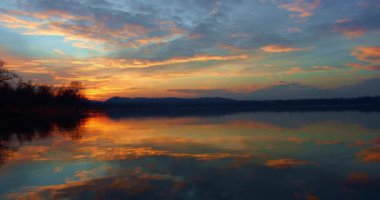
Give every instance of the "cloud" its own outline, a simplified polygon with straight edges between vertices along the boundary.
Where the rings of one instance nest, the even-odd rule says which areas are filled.
[[[380,65],[368,65],[357,63],[349,63],[351,64],[347,64],[347,66],[353,67],[353,68],[361,70],[366,70],[375,71],[380,70]]]
[[[358,154],[364,162],[380,162],[380,147],[374,147],[372,148],[371,148],[363,150]]]
[[[380,46],[358,46],[352,53],[352,55],[356,57],[357,60],[361,61],[366,62],[366,64],[356,63],[351,63],[347,65],[357,69],[368,70],[380,70]]]
[[[65,54],[62,50],[58,49],[53,49],[53,52],[59,55],[65,55]]]
[[[313,66],[309,68],[294,67],[290,68],[287,72],[287,73],[292,75],[296,74],[307,73],[323,71],[327,71],[338,70],[339,68],[332,66]]]
[[[299,14],[292,14],[291,17],[305,18],[309,17],[313,15],[313,11],[319,7],[320,5],[320,0],[296,0],[292,3],[283,3],[279,5],[280,8],[288,10],[288,11],[297,13]]]
[[[110,15],[103,10],[95,12],[91,15],[82,15],[88,13],[88,8],[83,8],[83,4],[77,4],[79,9],[84,9],[85,13],[74,12],[71,10],[59,10],[60,8],[48,8],[37,11],[25,11],[9,10],[0,15],[0,21],[7,27],[18,31],[26,35],[63,36],[66,41],[72,42],[73,46],[80,48],[95,49],[101,47],[105,48],[136,47],[159,43],[164,43],[170,40],[183,35],[183,31],[173,23],[167,23],[151,19],[158,25],[153,25],[148,22],[144,22],[144,17],[136,18],[129,13],[117,11]],[[117,26],[109,22],[116,22]],[[27,4],[33,5],[33,3],[29,2]]]
[[[327,71],[332,70],[336,70],[339,68],[332,66],[312,66],[312,69],[315,70],[329,70]]]
[[[230,91],[222,89],[169,89],[166,91],[170,92],[174,92],[175,94],[179,94],[183,95],[183,94],[191,96],[200,96],[217,97],[231,97],[233,98],[234,96],[240,94],[233,91]]]
[[[255,91],[249,96],[253,99],[287,99],[318,98],[328,98],[349,97],[353,97],[373,95],[380,95],[380,88],[375,86],[380,84],[380,78],[374,78],[365,80],[364,80],[356,84],[350,85],[342,86],[338,88],[330,89],[323,89],[316,87],[295,82],[291,83],[282,83],[263,89]]]
[[[371,79],[364,80],[356,84],[342,86],[337,88],[331,89],[324,89],[308,85],[303,84],[296,82],[282,82],[271,85],[266,87],[262,86],[252,91],[244,92],[235,91],[231,90],[217,89],[199,89],[181,89],[169,90],[172,91],[186,94],[190,94],[193,96],[213,96],[226,97],[238,99],[264,100],[285,99],[294,99],[317,98],[330,98],[353,97],[365,96],[374,95],[380,95],[380,88],[376,86],[380,84],[380,78],[375,78]]]
[[[345,23],[353,21],[352,20],[348,18],[344,18],[336,20],[336,23]]]
[[[334,30],[343,34],[346,38],[351,39],[363,36],[368,30],[367,29],[362,26],[364,25],[358,23],[352,19],[347,18],[337,19],[336,22],[337,24],[335,25]]]
[[[363,36],[366,32],[366,30],[361,28],[341,28],[339,29],[338,27],[338,31],[340,31],[346,38],[350,38],[349,39]]]
[[[287,32],[292,33],[299,33],[303,31],[301,28],[295,27],[289,27],[288,29],[287,27]]]
[[[273,160],[267,160],[265,164],[265,165],[269,167],[278,169],[283,168],[295,167],[297,166],[308,165],[313,164],[310,162],[301,160],[293,159],[277,159]]]
[[[238,4],[228,1],[208,2],[200,1],[167,3],[155,1],[151,2],[145,2],[133,1],[128,3],[111,1],[101,3],[87,0],[81,1],[65,0],[64,5],[51,0],[31,1],[21,0],[13,3],[12,9],[5,9],[0,11],[7,18],[12,18],[8,24],[4,22],[10,19],[4,19],[2,25],[25,35],[50,36],[59,36],[74,47],[81,49],[87,49],[107,54],[113,57],[124,58],[167,59],[171,57],[185,57],[203,54],[220,54],[220,49],[218,45],[222,42],[244,49],[250,49],[273,42],[282,42],[287,39],[272,31],[277,25],[271,23],[261,22],[254,26],[248,21],[241,21],[240,18],[248,18],[250,14],[232,8]],[[275,19],[280,22],[285,20],[275,12],[259,12],[269,16],[265,19]],[[239,2],[244,10],[261,4],[257,2]],[[244,35],[249,36],[242,38],[232,38],[231,35]],[[273,9],[271,5],[265,5],[266,9]],[[234,22],[240,20],[239,24]]]
[[[380,15],[377,11],[376,6],[366,8],[358,9],[358,7],[353,8],[354,11],[350,18],[341,18],[336,20],[332,27],[333,31],[339,32],[348,39],[352,39],[362,37],[367,34],[375,33],[375,34],[379,32],[380,23],[376,19],[380,17]]]
[[[213,94],[228,94],[237,83],[247,87],[249,77],[267,86],[276,84],[274,80],[276,75],[294,78],[291,74],[304,73],[296,77],[303,81],[307,73],[324,71],[329,77],[335,78],[336,73],[327,74],[332,69],[327,66],[342,66],[351,62],[348,52],[352,46],[375,44],[379,28],[379,13],[372,2],[371,6],[361,7],[355,2],[337,2],[310,0],[293,0],[230,1],[226,0],[210,1],[199,0],[185,1],[173,1],[159,0],[155,1],[73,0],[40,0],[36,1],[18,0],[0,4],[0,24],[1,46],[19,55],[29,58],[28,62],[7,60],[17,72],[40,72],[55,77],[58,82],[80,79],[89,84],[93,95],[99,87],[103,97],[108,89],[112,94],[125,95],[150,95],[151,91],[132,94],[124,85],[133,84],[133,87],[142,87],[163,92],[172,89],[170,84],[183,86],[191,78],[193,88],[177,87],[184,89],[203,89],[195,80],[206,77],[219,77],[208,81],[213,83],[212,89],[226,91],[209,91]],[[378,64],[361,61],[351,66],[362,69],[376,70]],[[155,79],[171,78],[164,85]],[[307,47],[318,47],[306,54]],[[342,40],[341,33],[352,40]],[[238,81],[230,81],[238,76],[243,77]],[[289,12],[297,20],[289,20]],[[325,66],[313,69],[309,66]],[[299,52],[296,60],[293,53]],[[308,19],[308,23],[298,23]],[[356,75],[362,72],[352,71]],[[65,55],[60,52],[54,49],[60,49]],[[111,80],[116,81],[114,85]]]
[[[222,68],[227,63],[233,63],[246,60],[250,57],[244,54],[224,55],[199,55],[187,57],[174,57],[164,60],[140,59],[107,58],[103,57],[95,58],[77,58],[66,55],[68,57],[61,57],[55,56],[51,58],[37,59],[2,54],[2,58],[8,62],[7,68],[19,74],[26,79],[45,84],[52,84],[56,85],[69,82],[75,80],[81,81],[86,87],[85,92],[90,98],[103,99],[115,95],[123,96],[131,94],[144,96],[148,94],[153,95],[152,90],[156,96],[161,90],[153,87],[159,86],[160,79],[169,79],[194,75],[202,75],[206,73],[209,75],[220,73],[218,68]],[[130,90],[131,87],[144,87],[144,90]],[[53,53],[61,53],[53,50]],[[170,93],[163,93],[164,96]],[[150,79],[148,84],[146,79]]]
[[[352,55],[356,57],[358,60],[376,64],[380,64],[380,46],[358,46],[355,51],[352,52]]]
[[[275,53],[284,53],[298,51],[302,51],[306,49],[302,48],[296,48],[288,46],[280,45],[266,45],[268,46],[264,46],[260,49],[266,52]]]
[[[374,140],[369,142],[370,147],[364,148],[357,153],[357,156],[364,162],[379,162],[380,164],[380,139],[378,138]]]
[[[203,54],[205,55],[197,55],[189,57],[173,57],[169,59],[165,60],[158,60],[140,59],[104,58],[81,59],[74,60],[70,63],[80,65],[90,65],[97,66],[101,68],[109,68],[118,69],[116,68],[122,69],[143,68],[154,67],[171,65],[198,62],[220,61],[239,60],[243,60],[248,59],[248,55],[243,54],[233,55],[209,55]]]

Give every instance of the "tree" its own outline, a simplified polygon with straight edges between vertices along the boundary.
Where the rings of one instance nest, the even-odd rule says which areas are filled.
[[[19,77],[15,74],[4,68],[5,63],[0,58],[0,107],[21,106],[27,107],[40,106],[68,106],[77,107],[86,106],[87,100],[81,92],[84,88],[82,84],[77,81],[73,81],[67,86],[56,87],[47,85],[33,83],[32,81],[25,82]]]
[[[50,100],[54,97],[54,88],[52,86],[46,85],[38,85],[36,88],[36,94],[40,101],[44,102],[44,103]]]
[[[0,59],[0,86],[6,85],[7,87],[8,85],[7,81],[12,80],[18,77],[17,75],[4,68],[4,67],[6,63]]]
[[[57,97],[59,101],[63,104],[68,103],[75,104],[83,102],[85,99],[85,98],[81,93],[81,92],[83,89],[83,87],[81,83],[77,81],[73,81],[67,86],[62,86],[57,89],[56,97]]]

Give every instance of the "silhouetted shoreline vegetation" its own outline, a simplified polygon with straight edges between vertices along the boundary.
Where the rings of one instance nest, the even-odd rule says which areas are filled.
[[[9,117],[21,115],[21,116],[34,115],[32,114],[52,115],[70,113],[84,107],[88,104],[88,101],[84,95],[82,95],[83,86],[80,82],[74,81],[68,85],[56,86],[40,84],[36,84],[31,81],[24,81],[16,74],[4,68],[6,62],[0,61],[0,110],[1,108],[0,116],[3,115]]]

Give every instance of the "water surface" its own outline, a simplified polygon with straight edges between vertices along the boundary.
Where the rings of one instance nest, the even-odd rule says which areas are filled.
[[[340,112],[264,112],[209,116],[131,116],[125,113],[92,113],[86,116],[46,121],[20,121],[9,123],[0,129],[0,199],[286,199],[304,199],[308,200],[329,199],[377,199],[380,195],[380,113]]]

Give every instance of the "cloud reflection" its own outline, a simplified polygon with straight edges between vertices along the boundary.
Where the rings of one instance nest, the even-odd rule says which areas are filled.
[[[178,198],[249,199],[265,197],[269,199],[324,199],[328,193],[338,199],[349,197],[352,193],[358,195],[366,191],[373,195],[377,185],[375,169],[376,158],[369,155],[377,152],[375,147],[379,144],[377,120],[371,121],[378,115],[370,114],[349,113],[356,116],[354,121],[346,117],[347,113],[325,115],[320,113],[244,113],[232,115],[206,116],[159,117],[155,116],[136,117],[114,113],[112,119],[105,113],[92,114],[72,133],[79,132],[80,137],[63,134],[65,130],[48,129],[52,132],[44,137],[34,137],[27,143],[21,145],[8,159],[0,171],[5,183],[0,182],[0,195],[9,199],[62,199],[151,198],[178,199]],[[348,175],[361,168],[368,176]],[[364,180],[373,175],[374,180]],[[17,178],[19,175],[28,179]],[[4,184],[13,183],[9,186]]]

